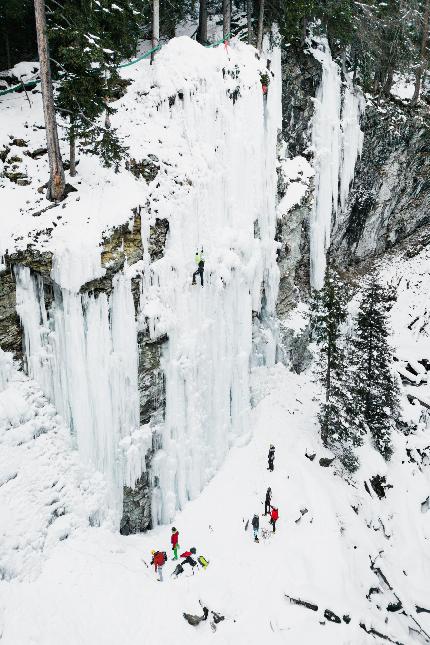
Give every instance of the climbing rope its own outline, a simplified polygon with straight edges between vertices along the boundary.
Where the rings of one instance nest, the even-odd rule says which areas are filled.
[[[41,81],[37,79],[26,82],[27,83],[22,82],[10,88],[4,90],[0,90],[0,96],[1,96],[20,90],[29,88],[32,89]],[[125,63],[119,64],[118,69],[124,68],[135,64],[139,62],[144,59],[148,58],[152,54],[160,50],[162,46],[158,44],[158,46],[146,52],[137,58]],[[228,43],[229,40],[232,35],[231,32],[224,37],[214,43],[203,45],[208,48],[212,48],[224,43]]]

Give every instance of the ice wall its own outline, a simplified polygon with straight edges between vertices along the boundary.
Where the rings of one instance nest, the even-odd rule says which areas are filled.
[[[260,315],[263,332],[259,340],[259,358],[270,365],[275,361],[276,335],[275,307],[279,278],[276,256],[277,135],[281,127],[281,85],[280,52],[276,50],[257,59],[255,49],[236,41],[229,46],[207,49],[188,38],[176,38],[163,47],[154,66],[126,71],[134,76],[134,84],[117,111],[128,115],[119,125],[130,146],[130,155],[137,160],[156,155],[161,170],[152,184],[141,183],[143,259],[129,269],[142,280],[140,310],[136,327],[129,273],[118,275],[111,295],[80,295],[79,283],[99,275],[98,248],[74,252],[77,244],[54,255],[52,278],[55,284],[53,308],[47,316],[42,282],[23,267],[16,268],[18,311],[24,327],[28,368],[69,425],[81,457],[103,473],[108,483],[108,506],[115,524],[119,524],[123,483],[132,487],[145,468],[145,455],[152,442],[148,428],[139,428],[136,331],[146,331],[153,339],[168,335],[162,362],[166,385],[166,417],[156,429],[155,452],[151,461],[153,523],[169,522],[186,501],[197,496],[221,465],[230,447],[248,440],[250,407],[249,374],[253,351],[253,318]],[[153,262],[149,251],[151,227],[157,217],[169,220],[169,235],[163,257]],[[203,286],[191,286],[195,251],[203,248],[206,262]],[[271,56],[268,98],[262,95],[260,73],[267,70],[267,56]]]
[[[321,37],[311,52],[322,65],[322,78],[315,97],[315,108],[312,126],[312,145],[314,152],[315,178],[315,194],[310,223],[310,273],[311,287],[319,289],[323,285],[326,262],[326,253],[329,247],[332,225],[332,217],[345,207],[351,183],[353,179],[356,161],[362,150],[363,134],[360,128],[360,118],[364,108],[364,100],[360,92],[348,77],[342,87],[340,68],[332,58],[327,39]]]
[[[192,78],[194,86],[172,110],[165,102],[157,111],[168,127],[175,145],[180,145],[181,165],[187,169],[188,188],[178,199],[156,203],[158,212],[170,220],[170,233],[165,257],[150,266],[151,280],[142,287],[142,314],[154,335],[167,332],[169,340],[163,359],[166,382],[166,417],[161,432],[161,448],[152,459],[152,475],[156,484],[152,504],[154,523],[171,521],[177,509],[196,496],[220,467],[229,448],[246,440],[249,433],[249,374],[252,352],[252,312],[274,317],[279,277],[276,261],[276,147],[278,130],[281,126],[280,56],[278,50],[271,54],[271,80],[267,102],[262,95],[258,66],[265,68],[266,60],[256,63],[254,50],[239,43],[231,52],[202,50],[194,41],[178,39],[168,45],[157,62],[160,70],[178,60],[192,61],[192,69],[183,71],[184,78]],[[203,247],[206,260],[204,287],[191,285],[194,253]],[[265,355],[269,363],[274,361],[276,337],[268,327],[265,340]],[[232,95],[237,88],[237,101]]]
[[[144,469],[144,456],[148,447],[145,432],[139,432],[139,412],[137,382],[137,354],[135,313],[129,277],[123,273],[116,276],[110,298],[104,293],[96,296],[78,293],[55,287],[54,300],[49,315],[46,310],[43,282],[39,277],[32,275],[27,267],[17,266],[15,270],[17,290],[17,311],[23,324],[28,374],[37,381],[70,428],[73,439],[83,461],[102,473],[106,481],[106,514],[117,527],[121,516],[123,484],[132,485]]]

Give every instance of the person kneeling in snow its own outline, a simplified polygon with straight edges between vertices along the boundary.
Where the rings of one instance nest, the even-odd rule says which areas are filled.
[[[181,565],[188,563],[191,567],[193,571],[193,575],[194,573],[194,568],[197,564],[197,561],[191,556],[195,556],[196,552],[196,550],[193,546],[189,551],[186,551],[179,556],[182,558],[186,558],[182,561]]]

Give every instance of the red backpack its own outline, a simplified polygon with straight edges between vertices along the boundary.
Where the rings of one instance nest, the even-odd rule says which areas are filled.
[[[272,520],[276,521],[278,518],[279,517],[278,510],[277,508],[273,508],[272,511],[271,516]]]

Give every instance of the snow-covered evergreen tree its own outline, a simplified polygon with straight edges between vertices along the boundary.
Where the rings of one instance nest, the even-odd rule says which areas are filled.
[[[115,112],[110,102],[117,92],[119,82],[118,65],[124,59],[134,55],[137,45],[143,8],[142,0],[125,1],[97,0],[93,3],[77,3],[73,0],[66,0],[56,8],[51,17],[51,30],[54,47],[54,59],[59,77],[58,92],[58,106],[61,113],[69,118],[70,157],[72,162],[74,155],[74,143],[77,138],[82,139],[88,150],[100,155],[105,165],[117,165],[125,151],[114,129],[102,126],[100,118],[104,113],[107,118]],[[71,162],[71,174],[73,174],[73,166]]]
[[[342,336],[342,326],[347,317],[348,288],[335,271],[327,266],[323,288],[314,294],[312,309],[312,323],[313,337],[320,347],[320,356],[317,369],[319,378],[325,389],[325,399],[321,406],[319,417],[322,439],[325,445],[334,451],[348,470],[354,472],[359,462],[353,453],[353,447],[361,443],[364,430],[363,417],[354,410],[354,401],[350,388],[350,368],[347,361],[344,338]]]
[[[363,416],[377,450],[388,460],[392,451],[390,436],[398,415],[398,389],[391,367],[392,351],[388,342],[389,330],[388,313],[395,299],[395,290],[380,284],[375,277],[365,286],[362,300],[357,317],[355,334],[351,343],[351,360],[355,367],[353,373],[352,388],[355,410]]]

